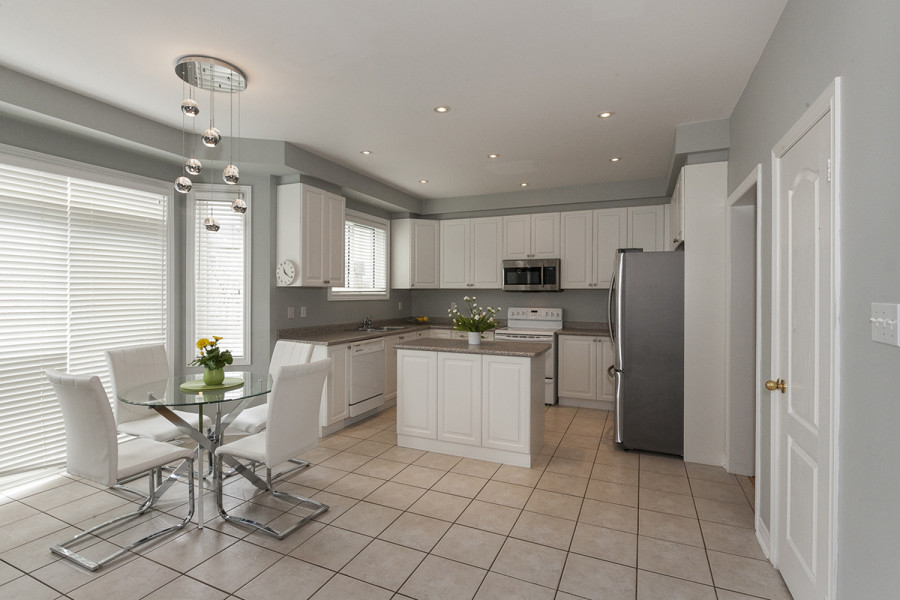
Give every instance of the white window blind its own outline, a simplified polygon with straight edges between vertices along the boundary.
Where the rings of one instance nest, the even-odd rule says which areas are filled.
[[[0,301],[0,475],[61,464],[65,453],[65,433],[58,403],[43,373],[46,368],[100,376],[110,393],[104,349],[139,343],[166,343],[167,324],[166,254],[167,204],[165,196],[0,163]]]
[[[243,214],[235,212],[231,207],[232,201],[242,194],[249,205],[249,187],[242,186],[236,191],[230,186],[216,186],[214,190],[209,186],[195,186],[190,198],[192,206],[189,219],[189,245],[188,268],[189,296],[187,322],[188,326],[188,357],[193,358],[197,355],[196,341],[201,338],[221,337],[220,347],[231,351],[235,364],[250,364],[250,303],[249,299],[250,271],[250,210]],[[212,215],[221,227],[215,232],[206,230],[203,220]]]
[[[346,269],[345,275],[346,287],[331,289],[330,297],[344,297],[356,299],[365,298],[388,298],[388,224],[384,221],[348,211],[345,226],[345,241]]]

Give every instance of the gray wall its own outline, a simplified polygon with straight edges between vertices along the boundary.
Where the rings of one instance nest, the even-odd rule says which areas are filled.
[[[506,319],[506,311],[510,306],[519,307],[560,307],[564,309],[564,320],[569,321],[607,321],[607,290],[565,290],[561,292],[541,292],[527,293],[496,290],[436,289],[437,290],[417,290],[412,293],[412,314],[417,316],[448,317],[447,311],[453,301],[463,306],[463,297],[467,295],[478,297],[478,303],[483,306],[500,306],[502,310],[499,316]]]
[[[895,0],[868,0],[859,3],[842,0],[790,0],[731,118],[729,187],[732,191],[757,164],[762,163],[763,299],[763,366],[769,365],[770,274],[771,222],[771,148],[835,76],[842,76],[842,166],[840,174],[840,257],[839,318],[841,323],[839,387],[842,400],[839,421],[838,561],[837,566],[838,597],[846,599],[895,598],[900,587],[900,519],[896,518],[900,488],[900,437],[897,433],[900,420],[900,348],[877,344],[869,340],[870,302],[900,302],[900,204],[893,176],[900,153],[900,118],[896,109],[900,92],[900,3]],[[769,445],[768,423],[764,423],[762,446]],[[759,507],[766,520],[770,514],[768,505]],[[768,413],[768,398],[764,395],[763,414]]]

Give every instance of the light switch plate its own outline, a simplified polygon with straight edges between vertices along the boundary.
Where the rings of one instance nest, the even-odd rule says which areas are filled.
[[[898,320],[900,320],[900,304],[876,303],[872,303],[871,308],[871,317],[870,319],[872,340],[877,342],[895,346],[900,346],[900,338],[898,338]]]

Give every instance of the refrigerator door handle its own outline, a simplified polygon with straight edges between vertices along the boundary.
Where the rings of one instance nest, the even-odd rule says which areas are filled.
[[[615,343],[616,337],[615,332],[615,328],[613,320],[613,301],[615,296],[616,274],[615,269],[612,275],[608,292],[608,325],[613,343]]]
[[[623,392],[622,385],[622,372],[614,369],[615,385],[615,442],[621,444],[623,439],[623,425],[622,402],[622,396]]]

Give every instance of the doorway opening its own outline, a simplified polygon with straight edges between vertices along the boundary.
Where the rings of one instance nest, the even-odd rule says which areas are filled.
[[[759,297],[760,285],[758,267],[760,263],[759,216],[761,165],[757,165],[753,172],[737,187],[727,201],[727,242],[728,260],[726,367],[726,469],[733,474],[755,476],[758,462],[756,433],[760,350],[758,341],[760,337]]]

